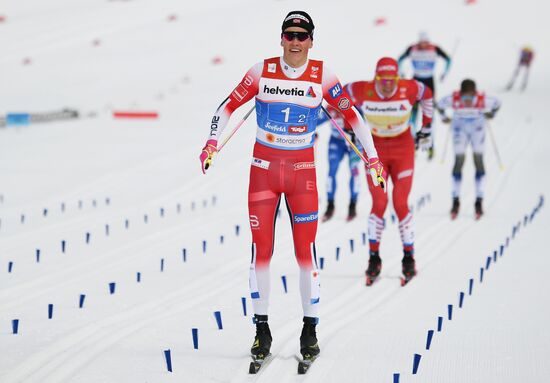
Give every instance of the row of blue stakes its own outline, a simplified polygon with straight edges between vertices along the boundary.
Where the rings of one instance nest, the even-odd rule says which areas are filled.
[[[168,372],[173,372],[171,349],[167,349],[163,350],[164,358]],[[430,194],[425,194],[418,199],[416,207],[418,211],[431,202],[431,198]],[[199,347],[199,328],[191,328],[193,348],[197,351]],[[213,314],[217,324],[218,330],[222,330],[223,326],[221,312],[219,311],[214,311]],[[247,314],[247,301],[246,297],[241,297],[241,302],[243,314],[246,318]],[[284,274],[281,278],[283,288],[285,293],[288,293],[287,278]],[[355,240],[352,238],[349,239],[349,249],[351,253],[354,253],[355,247]],[[363,247],[367,245],[367,234],[363,231],[361,234]],[[341,246],[336,246],[336,261],[339,261],[341,253]],[[324,270],[324,257],[319,257],[319,268]],[[206,252],[206,244],[203,240],[203,252]],[[392,213],[392,222],[395,223],[396,219]],[[236,226],[236,231],[238,236],[238,226]],[[277,213],[280,214],[281,210]]]
[[[496,263],[499,258],[503,256],[505,249],[510,245],[510,236],[507,236],[503,244],[499,244],[496,250],[494,250],[492,255],[488,256],[484,261],[484,266],[480,268],[479,275],[479,284],[483,283],[484,275],[489,270],[492,263]],[[524,215],[523,222],[520,219],[512,228],[511,239],[513,240],[519,232],[522,225],[522,223],[524,228],[531,223],[544,204],[544,196],[541,195],[537,204],[531,211]],[[413,357],[412,375],[416,375],[418,372],[422,355],[415,353]],[[426,351],[429,351],[431,346],[435,330],[431,329],[427,333],[426,346],[425,347]],[[464,299],[466,295],[464,291],[460,291],[458,297],[458,307],[459,309],[463,307]],[[447,304],[447,320],[451,322],[453,315],[453,304]],[[439,315],[437,318],[437,332],[442,332],[444,317]],[[468,296],[471,296],[473,292],[474,282],[474,278],[470,278],[468,282]],[[399,383],[400,377],[400,373],[394,373],[393,378],[393,383]]]
[[[60,242],[61,253],[66,253],[68,241],[63,238]],[[36,263],[40,263],[41,257],[41,249],[35,249],[35,259]],[[86,232],[84,235],[86,245],[91,243],[91,232]],[[106,236],[110,235],[111,226],[109,224],[105,224],[104,228],[104,232]],[[8,273],[12,273],[14,266],[14,261],[8,261]],[[159,207],[159,216],[164,219],[166,211],[164,207]],[[126,218],[124,221],[124,226],[127,231],[130,227],[130,221]],[[179,202],[176,206],[176,210],[177,214],[181,214],[182,207]],[[149,215],[144,213],[143,217],[143,221],[146,225],[149,221]],[[195,201],[191,201],[191,210],[195,211],[197,205]],[[212,206],[216,206],[215,205],[217,201],[217,196],[212,196]],[[206,251],[206,241],[203,241],[203,251]],[[203,207],[207,206],[208,202],[207,200],[203,200]],[[111,199],[107,198],[105,203],[109,204]],[[47,214],[47,209],[44,209],[44,216],[48,215]],[[219,241],[223,243],[223,236],[221,236]],[[24,215],[22,215],[22,216],[24,220]],[[186,251],[184,248],[184,253]]]
[[[27,218],[26,214],[22,213],[21,212],[19,220],[20,224],[24,224],[27,222]],[[48,208],[43,208],[41,214],[44,218],[48,217],[48,214],[53,210]],[[64,202],[60,202],[60,209],[61,213],[65,213],[68,205]],[[79,200],[77,204],[79,210],[82,210],[84,206],[84,200]],[[94,209],[98,206],[98,199],[92,199],[91,204]],[[109,206],[111,203],[111,199],[107,196],[104,201],[105,201],[105,205]],[[3,202],[3,195],[0,195],[0,202]],[[0,217],[0,229],[2,225],[2,220]]]
[[[417,200],[417,210],[421,209],[427,202],[430,202],[430,197],[428,193]],[[198,329],[193,327],[192,332],[193,348],[198,350]],[[214,314],[219,330],[223,329],[222,320],[220,311],[215,311]],[[12,334],[18,334],[19,330],[19,319],[12,319]],[[172,371],[170,354],[170,350],[165,350],[166,361],[168,370]],[[245,297],[241,297],[243,315],[247,317],[247,303]],[[110,295],[114,294],[116,290],[116,282],[110,282],[108,285]],[[48,304],[48,320],[53,318],[54,304]],[[285,294],[288,292],[287,279],[284,274],[281,279]],[[86,296],[85,294],[80,294],[79,299],[79,308],[83,308]],[[352,254],[355,249],[355,242],[352,237],[349,241],[349,249]],[[187,262],[187,248],[182,248],[182,258],[183,262]],[[336,246],[336,261],[340,260],[341,250],[341,246]],[[365,232],[361,233],[363,246],[367,245],[367,236]],[[207,241],[203,239],[202,244],[203,253],[206,254],[207,248]],[[320,269],[324,269],[324,257],[320,257],[319,262]],[[141,283],[141,272],[136,272],[136,282]],[[160,263],[160,271],[163,272],[165,261],[162,257]],[[235,224],[235,235],[239,236],[240,230],[240,226]],[[36,261],[40,262],[40,250],[36,249]],[[66,248],[66,242],[62,240],[61,245],[63,254]],[[90,234],[86,232],[86,243],[89,243],[90,238]],[[224,244],[224,236],[220,234],[220,244]],[[11,273],[13,264],[14,263],[10,262],[8,270]],[[164,209],[160,207],[161,217],[163,217]],[[192,204],[192,210],[195,210],[195,201]],[[106,234],[109,234],[107,224],[106,229]],[[215,195],[212,200],[215,205]],[[181,208],[178,203],[178,213]],[[126,220],[126,228],[129,227]],[[202,205],[206,206],[205,200]],[[395,220],[392,217],[392,222]]]

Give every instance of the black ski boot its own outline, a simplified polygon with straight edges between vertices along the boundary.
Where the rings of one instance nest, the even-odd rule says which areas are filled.
[[[325,222],[332,218],[335,209],[334,202],[333,200],[329,200],[328,203],[326,211],[323,217],[322,221]]]
[[[356,207],[356,201],[350,201],[350,203],[348,209],[348,213],[347,220],[348,222],[352,220],[357,216]]]
[[[316,330],[317,318],[307,317],[303,317],[303,323],[304,321],[302,332],[300,338],[300,351],[302,355],[304,360],[310,360],[315,359],[320,352],[318,341],[316,335]]]
[[[475,203],[475,218],[476,220],[480,219],[483,214],[482,202],[482,198],[477,197]]]
[[[431,161],[434,157],[434,153],[435,151],[433,146],[432,145],[429,149],[428,147],[428,160]]]
[[[460,204],[459,199],[458,197],[454,197],[451,211],[451,218],[452,220],[456,219],[457,216],[459,211]]]
[[[254,315],[254,321],[256,325],[256,335],[253,344],[251,348],[251,352],[252,356],[258,359],[265,359],[270,353],[272,338],[267,320],[268,320],[268,315]]]
[[[368,267],[366,271],[366,285],[368,286],[372,285],[379,275],[381,271],[382,263],[381,259],[379,255],[379,251],[369,251],[369,262]]]
[[[415,259],[414,259],[412,251],[404,251],[404,256],[402,260],[402,272],[404,277],[402,278],[401,283],[403,287],[406,284],[417,274],[415,266]]]

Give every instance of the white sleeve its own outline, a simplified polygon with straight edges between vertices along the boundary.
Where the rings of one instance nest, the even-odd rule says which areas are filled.
[[[439,101],[437,104],[437,109],[445,111],[447,109],[451,108],[453,103],[452,104],[452,99],[453,99],[452,95],[449,95],[445,97],[439,100]]]
[[[489,112],[498,110],[500,108],[501,104],[500,100],[494,97],[488,96],[486,96],[485,101],[485,110]]]

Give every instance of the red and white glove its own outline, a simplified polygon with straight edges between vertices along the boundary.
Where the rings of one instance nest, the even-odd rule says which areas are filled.
[[[385,190],[386,186],[387,174],[381,161],[377,157],[369,158],[369,172],[371,176],[373,182],[375,186],[379,186]]]
[[[214,156],[218,151],[217,146],[217,140],[209,139],[203,148],[199,158],[200,160],[203,174],[205,174],[207,169],[211,166],[212,160]]]

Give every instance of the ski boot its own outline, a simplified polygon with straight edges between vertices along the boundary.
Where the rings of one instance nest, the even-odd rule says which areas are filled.
[[[352,220],[357,216],[356,207],[356,201],[350,201],[350,203],[348,209],[348,213],[347,220],[348,222]]]
[[[458,215],[460,204],[459,199],[458,197],[454,197],[453,200],[452,208],[450,214],[451,212],[451,218],[452,220],[456,219],[457,215]]]
[[[475,219],[478,220],[480,219],[483,214],[482,202],[482,198],[477,197],[475,203]]]
[[[325,222],[332,218],[332,217],[334,214],[335,207],[334,202],[333,200],[329,200],[328,203],[326,211],[323,217],[322,221]]]
[[[435,151],[433,146],[432,145],[429,149],[428,147],[427,153],[428,151],[428,157],[427,157],[430,162],[434,157],[434,155]]]
[[[249,373],[253,374],[257,373],[267,358],[271,355],[270,352],[272,338],[267,320],[269,316],[265,315],[254,315],[254,321],[256,325],[256,335],[251,350],[252,361],[249,368]]]
[[[415,260],[412,251],[404,251],[404,256],[402,260],[402,272],[404,276],[401,280],[401,285],[404,286],[417,274],[415,266]]]
[[[375,281],[379,275],[381,271],[382,263],[381,259],[379,255],[379,251],[369,251],[369,262],[368,267],[365,273],[366,275],[366,285],[371,286]]]
[[[298,370],[298,374],[305,374],[311,365],[319,355],[320,351],[316,334],[316,325],[319,319],[310,317],[303,317],[303,323],[304,321],[302,332],[300,338],[300,352],[304,360],[299,361]]]

